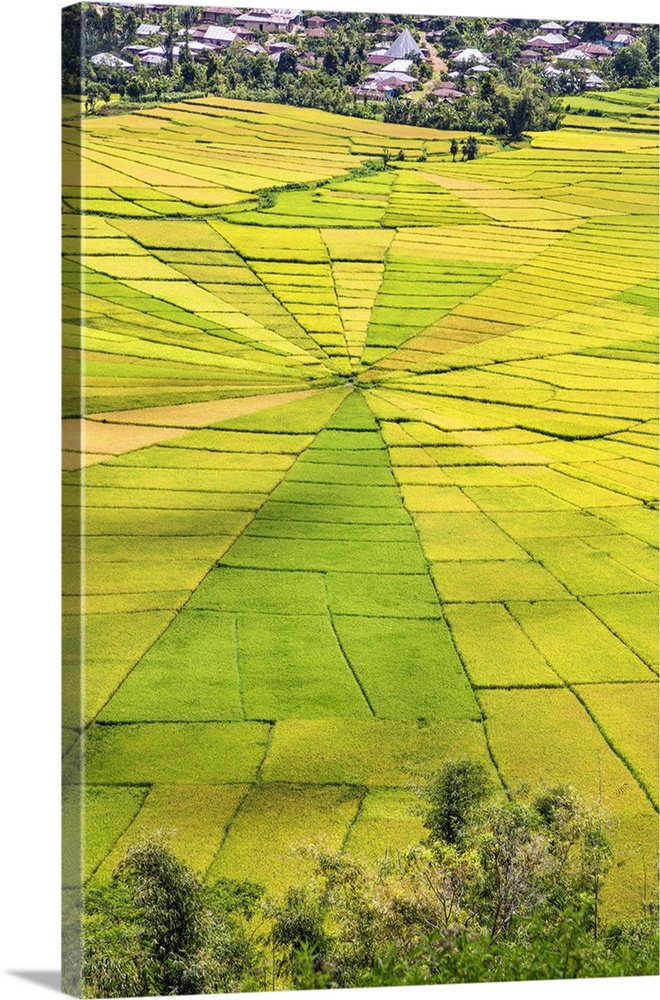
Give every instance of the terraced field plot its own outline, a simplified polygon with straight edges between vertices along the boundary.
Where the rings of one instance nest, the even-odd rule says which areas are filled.
[[[608,907],[635,914],[657,855],[657,671],[657,138],[622,101],[652,117],[657,94],[620,91],[593,116],[570,112],[567,129],[538,135],[517,151],[486,142],[476,162],[452,163],[445,134],[303,110],[209,99],[65,125],[65,150],[83,155],[83,188],[71,169],[64,186],[65,492],[65,752],[69,807],[77,806],[77,754],[85,748],[86,843],[83,869],[69,881],[104,879],[127,845],[148,830],[169,830],[176,848],[201,874],[252,877],[278,892],[303,871],[296,848],[314,841],[368,859],[413,843],[422,833],[411,788],[446,758],[480,759],[507,789],[568,781],[607,812],[620,864],[609,876]],[[309,187],[280,192],[268,208],[258,192],[297,181]],[[383,171],[379,153],[401,146],[407,159]],[[81,641],[86,665],[82,690],[75,679]]]

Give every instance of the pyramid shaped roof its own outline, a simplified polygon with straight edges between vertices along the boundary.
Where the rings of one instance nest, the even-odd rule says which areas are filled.
[[[392,59],[410,58],[415,55],[421,55],[421,51],[408,29],[406,27],[395,40],[385,54]]]

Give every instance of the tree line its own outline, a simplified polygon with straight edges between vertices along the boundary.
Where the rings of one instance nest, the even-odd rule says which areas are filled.
[[[570,65],[562,76],[550,81],[539,67],[520,67],[518,56],[537,21],[512,21],[509,33],[487,36],[488,21],[481,18],[429,18],[428,30],[440,31],[437,51],[444,56],[467,44],[490,54],[495,70],[472,88],[464,71],[455,81],[456,88],[467,95],[454,103],[439,103],[430,94],[415,102],[408,101],[400,90],[383,103],[354,97],[349,88],[359,83],[370,70],[366,62],[367,50],[380,35],[367,37],[368,32],[378,30],[379,16],[342,15],[342,24],[325,38],[305,36],[303,55],[285,49],[276,62],[266,53],[251,55],[243,44],[234,44],[219,52],[209,51],[192,58],[187,35],[178,36],[179,29],[193,27],[200,19],[201,7],[171,8],[163,17],[163,33],[153,40],[163,47],[164,64],[145,67],[136,57],[130,70],[92,64],[89,56],[100,51],[118,52],[137,40],[137,29],[144,12],[82,3],[62,11],[63,92],[85,94],[87,111],[100,110],[114,92],[127,102],[156,102],[186,96],[214,95],[239,99],[283,103],[355,116],[441,129],[458,129],[519,139],[525,131],[558,128],[562,120],[561,95],[584,89],[584,78]],[[636,41],[599,64],[597,69],[610,86],[650,86],[658,76],[658,27],[645,25]],[[432,74],[428,64],[417,58],[410,70],[421,89]],[[407,27],[421,41],[414,19],[405,15],[392,15],[398,27]],[[604,24],[581,28],[585,39],[603,35]],[[265,44],[271,39],[263,32],[256,39]],[[180,44],[179,58],[174,60],[174,44]]]
[[[565,787],[548,788],[532,799],[493,788],[482,764],[471,760],[447,761],[424,788],[421,810],[426,840],[368,866],[345,854],[308,848],[305,852],[314,874],[279,898],[268,897],[262,886],[246,880],[221,879],[212,884],[202,883],[162,839],[149,839],[130,848],[108,883],[87,890],[84,901],[83,996],[100,997],[473,982],[658,974],[657,903],[642,899],[638,919],[608,923],[602,912],[603,883],[614,860],[607,834],[608,820]]]

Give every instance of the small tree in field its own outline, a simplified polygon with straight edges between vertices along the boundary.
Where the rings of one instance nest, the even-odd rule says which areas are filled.
[[[474,136],[470,136],[463,142],[462,149],[464,159],[470,160],[474,160],[477,156],[479,148],[479,144],[477,140]]]
[[[452,158],[454,162],[459,151],[459,145],[457,139],[453,138],[450,143],[450,151]]]
[[[467,760],[447,761],[429,783],[426,795],[429,806],[423,818],[425,828],[429,830],[428,840],[432,842],[442,840],[450,844],[456,843],[474,808],[480,804],[490,790],[490,785],[484,765],[479,762]]]

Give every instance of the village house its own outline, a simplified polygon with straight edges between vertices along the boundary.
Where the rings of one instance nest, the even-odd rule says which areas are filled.
[[[90,60],[93,65],[103,67],[114,69],[120,69],[133,70],[133,64],[122,59],[116,55],[106,52],[102,52],[91,56]]]
[[[294,50],[295,46],[289,43],[285,42],[274,42],[268,44],[267,49],[270,54],[279,53],[286,50]]]
[[[306,27],[310,29],[319,29],[325,27],[326,21],[323,17],[316,15],[306,18],[305,23]]]
[[[605,36],[604,44],[613,50],[617,50],[621,48],[629,45],[634,41],[634,37],[630,33],[622,31],[614,31]]]
[[[230,25],[231,30],[237,35],[240,40],[245,41],[250,41],[255,39],[255,32],[241,25],[239,25],[235,24]]]
[[[143,23],[137,28],[136,33],[137,37],[142,38],[146,38],[164,33],[164,29],[158,24]]]
[[[543,60],[543,55],[540,50],[527,48],[520,52],[519,57],[521,63],[529,64],[533,64]]]
[[[401,32],[390,46],[384,53],[388,56],[390,61],[394,59],[404,59],[422,55],[422,51],[408,29],[406,28]]]
[[[193,57],[197,55],[200,56],[207,52],[213,51],[214,46],[196,41],[189,41],[188,46],[189,51]]]
[[[289,32],[293,30],[298,12],[269,9],[253,9],[236,17],[235,24],[255,31],[271,33],[280,32]]]
[[[388,83],[368,79],[363,82],[348,89],[356,97],[362,97],[364,100],[383,101],[393,96],[397,88]]]
[[[474,48],[467,48],[456,50],[449,55],[449,60],[455,64],[464,67],[474,65],[486,65],[489,61],[489,56],[478,49]]]
[[[207,7],[202,9],[201,16],[202,23],[207,24],[215,24],[220,25],[229,23],[230,20],[241,15],[242,11],[239,9],[231,7]]]
[[[205,43],[216,48],[224,48],[236,41],[238,36],[235,32],[223,26],[211,25],[205,30],[203,38]]]
[[[377,83],[382,82],[407,93],[417,82],[416,78],[401,72],[390,72],[385,70],[381,70],[367,77],[367,80],[371,80]]]
[[[604,84],[603,79],[599,77],[596,73],[590,72],[587,76],[585,80],[585,88],[588,90],[599,90],[603,88]]]
[[[561,60],[572,61],[589,61],[590,57],[581,47],[575,47],[562,52],[557,58]]]
[[[166,63],[166,59],[165,55],[154,52],[148,51],[139,56],[140,64],[149,65],[157,65],[161,66]]]
[[[466,96],[464,92],[457,89],[449,82],[445,82],[441,87],[431,92],[432,96],[434,96],[440,101],[446,103],[452,103],[457,100]]]
[[[598,43],[581,43],[578,47],[586,53],[590,59],[601,59],[611,55],[611,50],[605,45]]]
[[[391,62],[391,58],[387,55],[387,51],[384,49],[380,49],[369,54],[367,61],[367,65],[380,66],[384,66]]]
[[[555,66],[548,64],[546,64],[543,69],[544,75],[552,79],[557,79],[562,78],[565,74],[565,70],[560,69]]]
[[[540,34],[563,34],[565,30],[564,26],[561,25],[556,22],[552,21],[551,22],[547,22],[540,25],[539,30]]]
[[[382,67],[384,71],[404,73],[408,73],[414,61],[407,59],[396,59]]]
[[[560,33],[549,33],[545,35],[536,36],[525,43],[527,48],[536,49],[543,52],[556,54],[570,48],[571,44],[570,40]]]

